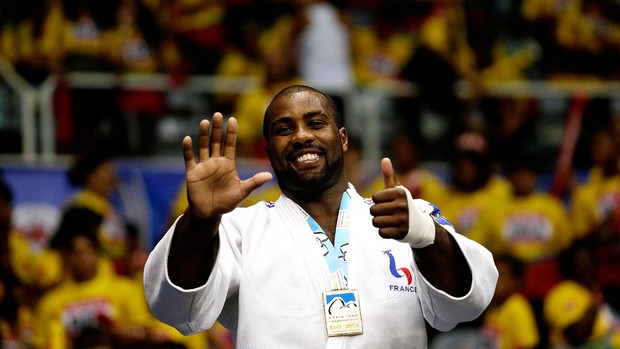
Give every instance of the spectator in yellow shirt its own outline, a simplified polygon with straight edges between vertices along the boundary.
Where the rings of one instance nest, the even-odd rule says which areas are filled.
[[[33,306],[39,295],[51,287],[56,285],[62,277],[62,273],[60,260],[56,253],[47,248],[47,239],[36,243],[30,240],[28,236],[13,225],[13,209],[12,204],[13,192],[6,182],[0,178],[0,228],[2,259],[3,268],[10,268],[23,286],[27,288],[30,294],[26,299],[29,306]]]
[[[494,209],[499,202],[505,201],[510,197],[511,191],[510,185],[506,179],[497,174],[487,150],[487,142],[482,136],[476,133],[465,133],[457,138],[456,154],[451,165],[451,177],[449,182],[448,195],[449,199],[441,202],[442,212],[460,233],[480,242],[483,240],[472,233],[473,229],[482,216],[493,214]]]
[[[507,171],[511,185],[512,193],[509,199],[502,202],[497,202],[493,210],[493,214],[483,215],[472,233],[479,237],[480,241],[495,254],[511,254],[526,264],[523,293],[531,300],[541,301],[548,290],[559,281],[559,276],[555,257],[569,245],[573,239],[573,234],[568,215],[562,202],[548,193],[538,189],[538,165],[534,164],[535,159],[528,157],[513,159]]]
[[[12,229],[12,190],[0,177],[0,348],[17,348],[23,345],[30,346],[32,326],[32,307],[36,301],[36,293],[27,292],[33,290],[25,285],[16,273],[15,244],[15,238],[20,237]],[[29,252],[27,242],[24,250],[18,251],[17,256],[22,252]],[[20,254],[27,258],[31,254]],[[19,262],[28,262],[24,260]]]
[[[79,337],[83,330],[94,329],[103,334],[101,338],[112,338],[123,343],[130,341],[145,341],[147,337],[147,326],[150,319],[147,306],[139,287],[133,281],[100,270],[100,244],[97,235],[101,217],[88,209],[78,208],[66,212],[63,222],[54,236],[51,244],[59,249],[68,278],[61,284],[44,295],[37,307],[34,340],[35,348],[70,348],[74,339]]]
[[[535,316],[529,301],[520,292],[524,268],[523,263],[515,257],[508,255],[500,255],[495,257],[495,262],[500,274],[494,296],[489,307],[484,313],[482,334],[486,343],[491,344],[487,347],[501,349],[522,349],[535,348],[539,342],[539,333]]]
[[[85,207],[97,213],[103,217],[100,234],[103,255],[113,260],[125,257],[126,249],[126,226],[125,219],[118,208],[113,204],[112,199],[119,185],[119,180],[115,165],[113,154],[106,144],[97,141],[77,156],[67,174],[70,183],[79,189],[65,204],[65,210],[74,207]]]
[[[544,302],[544,313],[550,332],[550,347],[555,348],[569,347],[590,348],[620,348],[620,328],[618,324],[619,319],[610,309],[598,287],[595,282],[595,269],[593,247],[590,242],[583,240],[576,240],[574,244],[559,256],[559,260],[563,277],[563,281],[550,290]]]
[[[35,348],[77,348],[81,345],[91,347],[98,345],[105,347],[141,347],[156,348],[160,345],[169,344],[181,345],[188,349],[201,349],[208,348],[208,337],[206,332],[186,337],[171,327],[156,320],[148,310],[144,297],[144,291],[141,284],[127,277],[117,275],[102,260],[98,231],[102,217],[87,208],[73,208],[66,211],[51,244],[61,254],[66,277],[60,285],[46,293],[39,303],[35,314],[33,343]]]
[[[573,192],[571,212],[572,221],[579,237],[586,237],[597,233],[599,238],[603,238],[603,235],[608,235],[612,232],[616,206],[616,196],[620,194],[620,150],[617,142],[613,139],[608,131],[601,131],[594,136],[591,144],[593,153],[592,157],[596,162],[590,170],[587,180],[576,186]]]
[[[597,272],[598,282],[610,304],[616,309],[620,309],[620,275],[618,271],[620,267],[620,150],[616,140],[611,137],[611,133],[605,130],[595,135],[592,141],[593,150],[602,157],[590,170],[588,179],[575,187],[572,198],[571,215],[572,222],[578,237],[592,239],[595,243],[597,264]],[[593,153],[593,159],[598,159]]]

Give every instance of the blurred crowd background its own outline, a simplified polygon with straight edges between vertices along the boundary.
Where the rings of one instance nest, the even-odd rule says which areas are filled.
[[[391,156],[399,174],[399,181],[416,195],[436,204],[459,231],[492,250],[501,273],[494,302],[479,319],[444,334],[428,329],[432,348],[620,348],[620,4],[619,0],[218,0],[1,0],[0,5],[0,160],[2,164],[0,195],[0,348],[180,348],[233,347],[229,332],[219,325],[209,332],[185,338],[150,315],[142,297],[141,267],[151,247],[188,204],[183,187],[182,136],[196,134],[199,121],[218,111],[239,122],[238,156],[241,175],[268,168],[262,135],[262,116],[271,97],[287,84],[307,84],[330,93],[342,110],[351,145],[345,161],[349,178],[366,198],[383,186],[378,164],[381,156]],[[272,182],[249,196],[244,205],[278,198],[278,186]]]

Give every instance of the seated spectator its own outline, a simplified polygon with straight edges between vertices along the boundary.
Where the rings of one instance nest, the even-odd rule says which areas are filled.
[[[37,307],[34,334],[34,343],[36,348],[71,348],[74,339],[79,337],[81,333],[89,328],[94,328],[110,336],[121,343],[141,342],[147,339],[150,316],[144,297],[139,287],[132,281],[101,270],[100,245],[98,238],[98,232],[101,216],[87,209],[76,209],[67,213],[53,239],[53,244],[60,252],[67,278],[64,282],[44,295]]]
[[[21,283],[43,290],[56,282],[60,277],[61,270],[57,267],[56,258],[46,253],[46,251],[35,251],[28,240],[26,236],[17,231],[13,224],[13,191],[4,180],[0,177],[0,251],[2,255],[0,262],[1,268],[6,270],[10,269],[12,274],[14,273]]]
[[[608,130],[604,130],[595,134],[591,142],[594,164],[590,169],[586,180],[575,187],[573,191],[571,211],[572,222],[579,237],[590,239],[594,242],[595,255],[597,262],[597,283],[609,302],[616,310],[620,312],[620,275],[618,271],[620,267],[620,152],[617,142]]]
[[[493,299],[483,316],[482,335],[489,348],[508,349],[519,349],[536,348],[540,340],[535,316],[529,301],[520,292],[523,276],[524,266],[522,262],[514,257],[507,255],[500,255],[495,257],[495,261],[500,274]]]
[[[593,246],[583,240],[576,240],[571,246],[559,256],[563,281],[550,290],[544,301],[544,315],[550,331],[550,344],[552,348],[578,347],[589,348],[616,348],[620,346],[620,329],[618,320],[609,309],[602,294],[596,285],[594,275],[594,271],[596,267],[593,263]]]
[[[613,223],[616,210],[616,197],[620,192],[620,149],[615,141],[611,139],[609,134],[604,131],[594,136],[592,146],[597,145],[597,154],[594,158],[600,161],[591,168],[588,179],[581,184],[577,185],[573,192],[572,199],[571,216],[573,224],[579,237],[588,237],[597,234],[596,239],[603,239],[613,233]]]
[[[521,153],[536,154],[540,156],[544,155],[540,150],[540,142],[537,135],[537,128],[539,124],[540,116],[537,110],[537,102],[534,98],[524,97],[517,97],[491,96],[479,100],[479,108],[482,113],[485,136],[489,144],[488,148],[493,161],[505,167],[513,159],[522,157]]]
[[[124,257],[126,250],[126,240],[125,219],[112,201],[118,186],[119,180],[114,161],[114,155],[107,145],[96,141],[77,156],[67,174],[69,182],[79,190],[65,202],[65,209],[73,207],[84,207],[90,209],[103,217],[100,235],[103,255],[113,260]]]
[[[189,349],[201,349],[207,346],[209,338],[207,332],[191,336],[183,336],[173,328],[155,319],[149,311],[145,301],[142,282],[116,274],[106,258],[102,256],[98,232],[102,220],[101,216],[87,208],[73,208],[66,211],[50,246],[60,253],[66,277],[59,285],[44,295],[37,306],[33,342],[35,348],[80,348],[102,347],[119,348],[142,347],[148,348],[163,347],[175,345]]]
[[[520,260],[525,266],[522,293],[530,301],[537,319],[539,331],[543,338],[542,301],[547,293],[560,279],[556,257],[573,241],[573,234],[568,215],[562,201],[537,187],[539,170],[532,157],[513,159],[506,172],[511,184],[511,195],[507,200],[497,202],[493,209],[493,214],[483,215],[471,232],[485,246],[495,254],[509,254]]]
[[[590,156],[592,163],[588,171],[587,178],[582,184],[583,185],[602,183],[607,179],[614,176],[618,173],[617,156],[617,152],[618,142],[613,137],[612,133],[607,130],[602,130],[595,133],[590,140]]]
[[[12,230],[12,191],[0,177],[0,348],[18,348],[22,345],[29,346],[31,342],[32,318],[32,309],[38,297],[37,292],[29,292],[33,289],[24,285],[16,272],[16,267],[21,266],[20,272],[24,273],[29,268],[25,267],[30,256],[26,242],[17,251],[13,250],[18,246],[15,241],[21,237]],[[23,261],[14,256],[24,257]]]
[[[127,234],[126,247],[127,245],[127,252],[124,257],[115,261],[114,269],[117,274],[129,277],[141,285],[143,284],[142,274],[145,262],[149,252],[143,248],[140,240],[142,233],[137,225],[133,223],[128,223],[126,228]]]
[[[472,229],[482,216],[493,214],[495,206],[509,198],[511,191],[510,185],[507,180],[496,173],[488,152],[486,140],[480,135],[476,133],[464,133],[456,140],[456,155],[451,164],[451,177],[449,183],[447,200],[444,200],[441,204],[443,215],[448,218],[458,232],[480,242],[480,237],[472,236]]]

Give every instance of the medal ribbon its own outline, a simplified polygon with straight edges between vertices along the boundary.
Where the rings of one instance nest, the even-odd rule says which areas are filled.
[[[333,277],[337,277],[341,272],[344,279],[344,285],[337,288],[346,288],[346,281],[348,277],[348,266],[346,256],[348,250],[350,231],[350,220],[351,196],[347,189],[343,194],[340,205],[335,235],[333,244],[316,221],[311,216],[304,212],[306,216],[307,222],[312,230],[317,241],[322,251],[331,273]]]

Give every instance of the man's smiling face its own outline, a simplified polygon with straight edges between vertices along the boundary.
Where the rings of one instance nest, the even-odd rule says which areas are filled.
[[[344,128],[338,129],[334,116],[329,113],[325,97],[318,93],[311,91],[301,91],[280,96],[273,100],[266,113],[269,134],[267,152],[276,176],[283,191],[289,191],[297,193],[319,193],[328,188],[343,177],[343,155],[347,145],[347,134]]]

